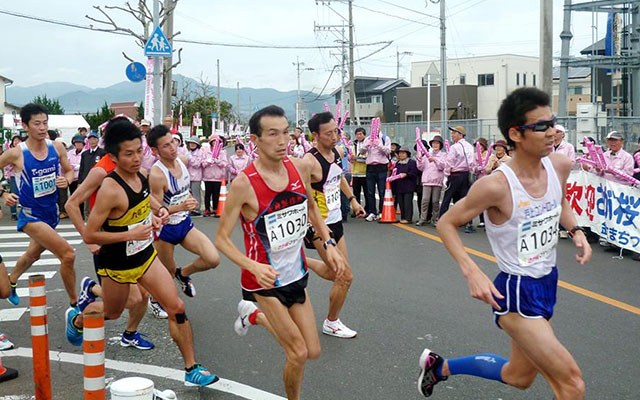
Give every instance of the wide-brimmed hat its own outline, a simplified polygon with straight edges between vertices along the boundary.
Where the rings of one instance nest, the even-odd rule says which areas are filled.
[[[431,146],[429,145],[431,144],[426,141],[427,140],[421,139],[421,141],[424,146],[427,150],[429,150]],[[415,151],[419,151],[417,149],[417,144],[418,143],[414,144],[413,148]]]
[[[144,119],[140,121],[140,126],[151,126],[151,122],[149,120],[145,119]]]
[[[84,140],[85,140],[83,135],[79,134],[74,136],[73,136],[72,140],[72,144],[79,143],[83,143],[84,145]]]
[[[504,148],[505,152],[508,150],[508,146],[506,142],[507,141],[500,139],[502,140],[497,140],[494,145],[494,149],[500,146]]]
[[[411,152],[409,148],[407,147],[402,147],[396,152],[400,153],[401,152],[405,152],[409,158],[410,156],[411,158]]]
[[[429,142],[429,144],[432,148],[433,147],[432,142],[436,141],[440,143],[440,149],[443,149],[444,147],[444,142],[443,138],[439,135],[435,135]]]
[[[480,143],[481,147],[482,145],[486,151],[488,148],[488,143],[486,138],[482,137],[475,139],[474,146],[476,142],[477,143]]]
[[[187,139],[186,138],[186,143],[195,143],[199,148],[201,145],[199,138],[196,136],[192,136]]]
[[[466,130],[463,126],[459,125],[458,126],[450,127],[447,128],[451,131],[454,131],[459,133],[463,135],[464,136],[466,136]]]

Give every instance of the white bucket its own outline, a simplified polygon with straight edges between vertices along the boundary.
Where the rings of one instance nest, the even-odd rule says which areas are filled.
[[[154,382],[148,379],[139,377],[129,377],[113,382],[110,387],[111,400],[153,400],[154,396]]]

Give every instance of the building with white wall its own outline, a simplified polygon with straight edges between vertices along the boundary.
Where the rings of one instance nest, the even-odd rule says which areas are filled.
[[[447,59],[447,85],[477,85],[477,119],[497,119],[497,111],[501,102],[509,92],[523,86],[538,86],[539,82],[539,61],[538,57],[525,56],[510,54]],[[411,87],[426,86],[424,76],[433,62],[440,71],[440,60],[412,62],[411,69]]]
[[[6,87],[12,84],[13,81],[1,75],[0,76],[0,115],[5,114],[10,114],[15,111],[15,112],[19,112],[19,107],[6,102]]]

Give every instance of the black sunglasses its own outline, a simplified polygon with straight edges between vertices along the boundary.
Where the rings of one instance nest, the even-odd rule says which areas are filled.
[[[531,124],[515,126],[512,128],[522,131],[529,129],[533,130],[535,132],[544,132],[550,128],[553,128],[556,124],[557,120],[557,116],[552,116],[551,120],[540,121]]]

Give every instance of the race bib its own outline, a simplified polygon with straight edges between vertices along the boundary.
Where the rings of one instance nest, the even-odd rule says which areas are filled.
[[[286,250],[300,244],[306,233],[308,217],[307,214],[307,199],[304,202],[269,214],[265,216],[265,227],[268,237],[271,251],[275,253]]]
[[[32,185],[34,194],[34,198],[42,197],[56,192],[56,172],[51,173],[46,175],[40,176],[34,176],[32,179]]]
[[[518,225],[518,255],[520,266],[529,266],[547,257],[554,251],[558,240],[559,222],[562,208],[559,206],[552,210],[527,221],[523,222]]]
[[[169,205],[172,206],[179,205],[185,202],[189,197],[189,191],[187,190],[183,192],[175,195],[171,199]],[[181,211],[173,214],[172,213],[170,217],[169,224],[174,225],[184,220],[189,213],[185,211]]]
[[[332,211],[336,209],[340,208],[341,204],[340,191],[340,186],[332,186],[330,187],[325,187],[324,193],[327,210]]]
[[[153,233],[150,233],[149,239],[141,240],[127,241],[126,246],[126,255],[131,256],[136,254],[147,248],[147,247],[153,243]],[[129,225],[128,230],[131,230],[140,225],[151,225],[151,214],[149,214],[145,220],[139,223]]]

